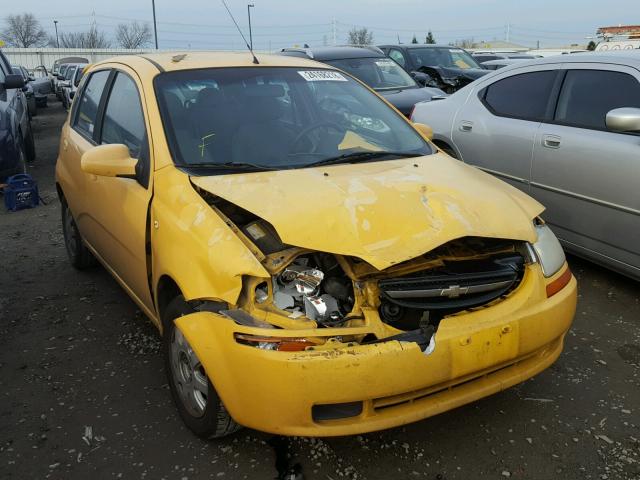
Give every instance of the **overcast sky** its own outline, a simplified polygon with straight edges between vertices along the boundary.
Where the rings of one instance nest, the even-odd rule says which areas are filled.
[[[584,37],[594,34],[598,26],[625,24],[640,24],[640,0],[618,0],[611,2],[600,0],[539,0],[526,2],[513,0],[454,0],[450,1],[398,0],[252,0],[256,7],[251,10],[255,49],[273,49],[304,43],[312,45],[332,44],[335,30],[338,43],[344,43],[349,29],[355,25],[368,27],[373,31],[375,43],[398,42],[398,34],[402,42],[408,43],[415,32],[421,42],[430,28],[439,43],[448,43],[459,39],[490,40],[509,38],[512,42],[534,47],[538,41],[545,47],[587,42]],[[160,48],[227,49],[240,48],[241,41],[219,0],[155,0]],[[92,20],[110,36],[118,23],[128,20],[152,21],[151,0],[66,0],[62,2],[38,0],[24,0],[8,3],[2,13],[33,12],[48,31],[53,33],[53,20],[57,18],[59,31],[78,31],[87,29]],[[243,29],[247,32],[247,1],[228,0],[228,4]]]

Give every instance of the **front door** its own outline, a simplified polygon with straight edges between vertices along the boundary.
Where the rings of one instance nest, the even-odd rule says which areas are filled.
[[[131,157],[138,159],[137,178],[103,177],[82,172],[83,190],[84,196],[77,219],[79,228],[85,239],[123,284],[138,300],[141,305],[152,312],[153,306],[149,285],[147,261],[148,210],[152,194],[150,170],[152,162],[145,118],[144,98],[136,74],[119,66],[111,72],[100,103],[92,138],[95,144],[123,144],[128,147]],[[84,91],[80,99],[78,117],[82,116]]]

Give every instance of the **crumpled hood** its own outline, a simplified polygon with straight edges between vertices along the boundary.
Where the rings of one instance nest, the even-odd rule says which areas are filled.
[[[324,252],[358,257],[380,270],[423,254],[451,240],[466,236],[476,236],[535,241],[536,236],[532,219],[543,211],[543,206],[518,190],[489,175],[442,154],[435,154],[426,157],[360,164],[191,178],[194,184],[243,208],[271,223],[285,243]]]

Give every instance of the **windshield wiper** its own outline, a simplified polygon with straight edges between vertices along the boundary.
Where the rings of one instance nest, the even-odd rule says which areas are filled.
[[[219,170],[242,171],[254,171],[277,170],[279,169],[277,168],[258,164],[239,162],[212,163],[182,164],[176,164],[175,166],[179,168],[192,169],[208,169]]]
[[[404,158],[409,158],[422,156],[422,154],[413,152],[380,151],[359,151],[344,154],[308,164],[307,167],[336,164],[345,163],[354,163],[362,161],[368,161],[387,157]]]

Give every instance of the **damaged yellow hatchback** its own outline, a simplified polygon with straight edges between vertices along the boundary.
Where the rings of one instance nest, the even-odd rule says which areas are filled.
[[[576,284],[557,239],[540,218],[543,207],[519,191],[438,151],[428,140],[428,127],[412,124],[366,86],[344,72],[301,58],[259,55],[258,63],[248,54],[192,53],[120,57],[92,65],[84,79],[62,132],[56,175],[66,247],[74,267],[84,268],[100,261],[163,333],[165,362],[171,391],[182,419],[198,436],[225,436],[242,425],[278,434],[329,436],[372,431],[414,422],[505,389],[542,371],[559,356],[576,307]]]

